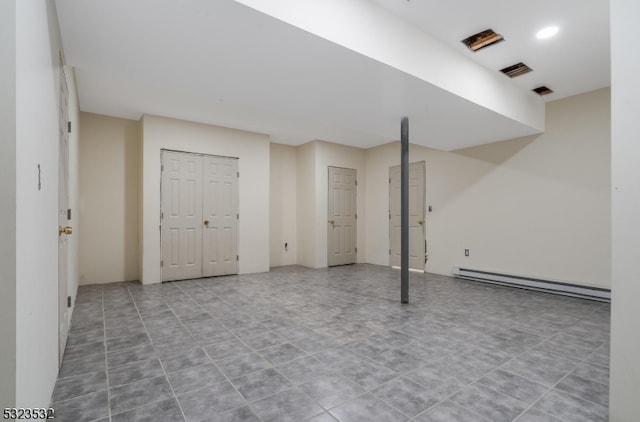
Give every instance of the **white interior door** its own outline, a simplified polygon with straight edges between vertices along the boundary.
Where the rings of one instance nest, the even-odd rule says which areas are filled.
[[[72,230],[69,226],[69,214],[68,207],[69,201],[68,190],[68,157],[69,153],[68,142],[68,89],[62,63],[60,67],[59,132],[59,177],[58,181],[59,199],[58,214],[59,225],[58,282],[59,362],[61,364],[66,344],[69,327],[69,309],[67,300],[68,294],[68,237]]]
[[[424,271],[426,255],[425,230],[425,161],[409,164],[409,268]],[[389,185],[389,219],[390,241],[390,266],[401,266],[401,221],[400,166],[394,166],[390,168]]]
[[[207,277],[231,274],[237,274],[238,270],[237,242],[238,234],[238,178],[237,159],[224,157],[204,156],[204,172],[203,213],[204,219],[203,242],[203,276]]]
[[[182,152],[162,151],[161,207],[162,281],[168,281],[234,274],[238,274],[238,159]]]
[[[202,230],[203,226],[202,209],[202,193],[203,159],[200,155],[167,151],[162,151],[161,210],[162,276],[162,281],[198,278],[202,276]]]
[[[328,252],[328,266],[351,264],[356,263],[357,253],[357,230],[356,189],[357,191],[356,170],[333,167],[328,167],[328,236],[327,240]]]

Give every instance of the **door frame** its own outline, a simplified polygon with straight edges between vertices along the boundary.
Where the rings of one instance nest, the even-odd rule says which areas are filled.
[[[58,184],[58,288],[58,366],[62,364],[65,349],[69,331],[69,311],[70,307],[68,286],[69,282],[69,246],[68,237],[71,233],[71,229],[68,225],[70,220],[69,195],[69,96],[68,89],[62,56],[60,53],[59,58],[59,108],[58,112],[59,128]]]
[[[177,149],[161,148],[159,160],[160,168],[159,193],[160,191],[159,200],[160,222],[159,231],[160,237],[159,250],[160,278],[161,283],[180,280],[171,280],[163,281],[163,266],[163,210],[162,203],[163,188],[162,184],[164,168],[163,167],[163,156],[164,152],[177,153],[195,155],[202,157],[213,157],[237,160],[237,164],[236,168],[238,172],[238,183],[237,187],[238,191],[236,195],[236,206],[238,214],[236,230],[236,243],[237,264],[236,268],[239,275],[240,270],[239,256],[240,225],[239,215],[240,211],[239,188],[239,157],[235,157],[213,154],[202,153]],[[204,264],[201,258],[201,268],[202,270]],[[201,271],[201,276],[204,277],[203,272]],[[202,235],[200,239],[204,239]],[[204,210],[204,204],[202,206]]]
[[[358,223],[357,216],[357,169],[337,166],[327,166],[327,217],[327,245],[326,249],[327,255],[327,266],[347,265],[357,263],[357,227]],[[330,253],[329,249],[331,244],[330,239],[331,239],[330,232],[331,219],[329,216],[329,210],[331,190],[331,178],[330,176],[332,167],[335,169],[350,170],[354,172],[354,223],[354,257],[353,262],[330,265]]]
[[[422,160],[409,163],[409,172],[412,166],[421,165],[423,174],[422,183],[422,194],[423,198],[422,203],[422,214],[418,220],[422,222],[421,227],[422,234],[424,241],[424,258],[423,256],[424,261],[420,268],[408,268],[411,270],[424,272],[426,268],[427,256],[426,215],[427,210],[426,201],[426,160]],[[389,225],[388,229],[389,237],[389,266],[398,267],[393,265],[392,258],[393,258],[392,243],[392,226],[391,203],[391,175],[392,169],[400,167],[400,165],[389,166],[388,203],[389,207],[388,211],[389,219]],[[411,242],[409,242],[409,247],[411,247]],[[410,229],[411,227],[411,221],[410,223]]]

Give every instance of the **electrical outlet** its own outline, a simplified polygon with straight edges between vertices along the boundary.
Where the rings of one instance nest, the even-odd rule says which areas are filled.
[[[465,255],[467,258],[470,254],[470,253],[469,249],[465,249]]]

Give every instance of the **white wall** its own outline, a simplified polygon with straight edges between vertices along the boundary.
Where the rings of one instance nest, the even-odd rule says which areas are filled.
[[[357,173],[357,212],[357,262],[364,262],[366,254],[366,238],[365,223],[366,219],[365,202],[366,181],[364,176],[365,172],[365,150],[321,141],[314,141],[315,147],[315,184],[316,188],[315,207],[315,231],[314,235],[315,251],[315,268],[327,267],[328,253],[327,249],[328,227],[328,166],[355,169]]]
[[[640,35],[637,19],[640,14],[640,3],[621,0],[611,0],[612,118],[612,298],[611,343],[610,414],[611,422],[636,422],[640,413],[640,337],[638,333],[640,325],[640,281],[637,268],[640,257],[640,150],[638,135],[640,131],[640,79],[640,58],[636,52],[636,41]]]
[[[48,407],[57,373],[58,345],[58,282],[57,277],[58,233],[58,110],[59,52],[61,47],[54,3],[49,1],[16,2],[15,26],[16,32],[16,193],[16,344],[16,407]],[[38,190],[37,165],[41,167],[42,188]]]
[[[547,104],[547,131],[542,135],[501,142],[448,153],[410,145],[410,162],[426,160],[426,204],[433,206],[433,212],[427,213],[426,224],[429,260],[426,266],[426,271],[449,275],[453,265],[609,288],[610,276],[609,144],[609,89],[603,89]],[[366,154],[367,172],[367,262],[388,266],[388,167],[399,164],[400,151],[397,143],[368,150]],[[464,248],[470,249],[470,257],[464,257]]]
[[[148,115],[144,115],[142,121],[142,252],[141,280],[144,284],[161,282],[160,261],[161,257],[160,242],[160,152],[162,148],[239,158],[239,211],[240,215],[239,230],[239,273],[249,273],[269,271],[270,252],[269,225],[269,170],[270,164],[269,137],[265,135]]]
[[[270,147],[270,255],[270,267],[286,265],[293,265],[297,263],[297,191],[296,175],[297,171],[297,156],[295,147],[272,143]],[[288,246],[286,251],[284,246],[286,242]]]
[[[16,225],[16,86],[16,0],[0,2],[0,71],[0,140],[0,166],[2,173],[0,180],[0,190],[2,197],[0,204],[0,217],[6,224],[0,239],[0,321],[0,363],[0,408],[15,407],[16,360]]]
[[[136,121],[82,112],[80,116],[80,130],[81,138],[79,151],[80,159],[79,175],[80,217],[79,238],[80,242],[79,263],[80,284],[90,284],[139,280],[139,219],[140,181],[139,175],[140,155],[140,123]]]

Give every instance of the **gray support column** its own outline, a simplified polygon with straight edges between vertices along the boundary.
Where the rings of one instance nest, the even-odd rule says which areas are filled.
[[[401,123],[401,303],[409,303],[409,232],[408,228],[409,218],[409,182],[408,178],[409,166],[409,143],[408,139],[409,125],[407,117],[403,117]]]

